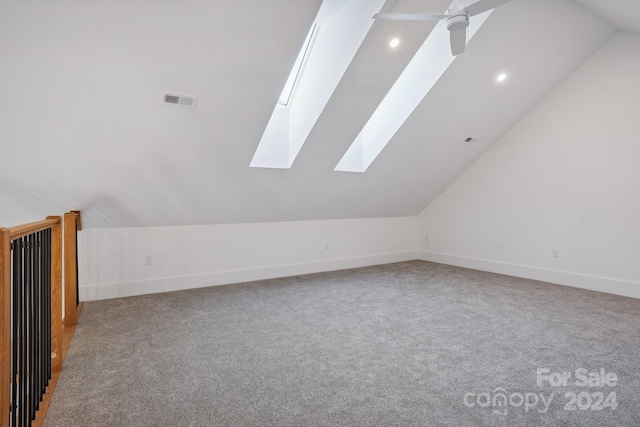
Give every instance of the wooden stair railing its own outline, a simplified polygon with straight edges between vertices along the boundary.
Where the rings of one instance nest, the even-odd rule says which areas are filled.
[[[49,217],[45,220],[10,228],[0,228],[0,427],[42,425],[60,371],[81,309],[77,295],[77,231],[80,227],[80,213],[72,211],[64,216],[64,239],[63,234],[63,219],[59,217]],[[65,310],[64,322],[62,314],[63,305]],[[63,291],[63,264],[65,282]],[[11,271],[15,263],[17,271]]]

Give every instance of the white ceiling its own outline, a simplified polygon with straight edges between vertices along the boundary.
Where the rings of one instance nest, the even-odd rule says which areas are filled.
[[[86,227],[111,227],[276,221],[316,219],[417,215],[486,150],[615,33],[613,26],[638,30],[638,2],[617,0],[631,9],[635,18],[599,10],[596,0],[516,0],[496,10],[473,39],[464,55],[460,55],[364,175],[332,170],[429,32],[433,24],[376,21],[321,115],[291,170],[249,168],[250,162],[299,49],[319,8],[320,0],[234,0],[134,0],[61,0],[54,2],[3,2],[0,18],[0,124],[3,130],[0,145],[0,225],[10,225],[73,209],[81,209]],[[389,0],[383,9],[396,12],[445,10],[448,0]],[[160,103],[163,90],[200,96],[196,110],[173,108]],[[401,48],[391,52],[386,46],[392,35],[402,38]],[[494,76],[503,70],[509,73],[507,84],[496,86]],[[474,145],[460,143],[467,136],[479,137]]]
[[[620,30],[624,31],[640,33],[640,1],[636,0],[575,0],[599,15]]]

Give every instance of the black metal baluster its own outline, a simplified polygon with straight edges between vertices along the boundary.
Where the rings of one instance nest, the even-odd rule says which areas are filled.
[[[41,396],[40,400],[42,400],[42,396],[44,395],[48,381],[46,374],[46,362],[48,357],[46,350],[47,327],[49,323],[46,316],[46,299],[45,292],[47,288],[46,283],[48,276],[46,272],[48,252],[46,245],[47,239],[47,231],[43,230],[41,238],[42,264],[41,271],[42,282],[41,287],[41,296],[40,300],[41,306],[41,334],[40,367],[39,375],[41,379],[40,384],[39,395]]]
[[[44,304],[45,300],[44,291],[46,288],[46,259],[47,253],[45,245],[46,241],[46,230],[41,232],[40,240],[41,262],[41,283],[39,287],[39,291],[40,295],[39,299],[40,303],[40,345],[38,370],[39,380],[39,384],[38,391],[39,397],[38,401],[41,402],[43,396],[46,388],[47,380],[45,377],[46,369],[45,364],[46,360],[45,345],[47,321],[45,315],[45,308]]]
[[[24,418],[25,412],[25,394],[26,372],[26,355],[27,327],[26,323],[25,284],[28,280],[28,269],[27,264],[28,262],[26,254],[27,250],[26,245],[26,241],[23,237],[22,242],[22,255],[23,259],[22,268],[22,279],[19,291],[20,297],[21,312],[20,325],[20,335],[21,339],[20,344],[20,365],[18,380],[19,392],[18,413],[18,426],[22,427],[26,424]]]
[[[11,332],[12,342],[11,355],[10,426],[21,427],[31,426],[47,388],[51,375],[51,244],[52,234],[50,228],[15,240],[11,244]]]
[[[36,308],[36,317],[35,321],[36,325],[36,348],[35,353],[36,357],[33,365],[34,373],[33,392],[36,396],[36,412],[40,407],[40,399],[43,397],[40,393],[40,385],[42,382],[42,371],[40,371],[42,355],[42,261],[42,238],[43,232],[39,231],[36,237],[36,240],[38,244],[38,250],[36,254],[38,267],[37,271],[38,275],[38,279],[35,293],[34,304]]]
[[[29,270],[28,275],[29,279],[26,285],[27,323],[27,371],[25,387],[26,399],[25,416],[26,420],[26,424],[30,426],[31,422],[32,402],[33,395],[32,390],[33,368],[33,343],[34,339],[33,326],[33,299],[34,275],[34,248],[33,235],[27,236],[28,246],[28,266]]]
[[[21,257],[22,251],[22,241],[19,239],[12,242],[12,276],[13,281],[12,294],[13,299],[12,312],[13,310],[12,333],[13,340],[12,347],[12,389],[11,412],[11,426],[16,426],[17,417],[18,401],[19,385],[17,380],[20,369],[19,362],[19,350],[22,339],[20,333],[21,306],[20,301],[20,292],[22,277],[22,261]]]
[[[24,425],[29,425],[30,401],[30,386],[29,388],[31,372],[30,367],[31,359],[30,354],[32,347],[31,319],[32,315],[31,298],[31,285],[33,278],[33,270],[32,265],[33,261],[32,254],[32,242],[28,235],[26,238],[26,251],[25,251],[27,271],[26,278],[27,279],[24,285],[25,299],[25,370],[24,391],[25,400],[24,411]]]
[[[51,228],[46,231],[46,243],[45,248],[47,252],[45,259],[46,260],[45,271],[46,276],[44,293],[45,299],[45,304],[44,304],[46,324],[45,331],[45,341],[46,379],[45,390],[51,377]]]
[[[38,238],[39,262],[38,304],[38,340],[37,365],[37,378],[38,378],[36,390],[38,398],[37,399],[37,410],[39,409],[43,394],[42,389],[44,381],[43,356],[44,340],[44,329],[45,322],[43,306],[44,270],[44,266],[45,262],[44,257],[44,248],[43,246],[44,232],[40,231]]]
[[[29,244],[30,279],[27,285],[27,300],[28,312],[27,321],[28,327],[27,370],[27,381],[25,391],[27,395],[27,411],[26,415],[27,421],[27,425],[31,425],[31,417],[33,401],[33,392],[32,388],[33,380],[33,360],[34,338],[34,318],[33,295],[35,276],[35,251],[33,235],[27,236]]]
[[[22,267],[23,271],[22,276],[22,280],[20,286],[21,310],[20,329],[21,327],[20,360],[19,386],[20,390],[19,401],[19,410],[18,414],[19,418],[19,426],[23,427],[25,423],[26,391],[26,375],[27,368],[26,364],[27,358],[27,343],[28,339],[26,318],[27,314],[26,299],[26,284],[28,281],[28,259],[27,255],[28,251],[26,238],[22,238]]]
[[[17,320],[17,356],[16,360],[17,370],[17,375],[14,379],[17,391],[17,395],[15,404],[16,408],[16,412],[14,418],[16,427],[22,425],[21,417],[22,407],[22,396],[23,390],[21,382],[23,367],[22,361],[23,357],[23,344],[24,340],[23,333],[23,324],[24,308],[23,297],[24,269],[24,243],[23,239],[17,240],[19,253],[18,254],[18,265],[15,267],[18,274],[19,281],[16,285],[16,298],[18,302],[16,309],[18,313]]]
[[[35,275],[36,277],[33,297],[34,309],[34,349],[33,378],[32,387],[34,406],[34,416],[38,409],[41,397],[40,387],[42,379],[42,375],[40,370],[41,364],[42,328],[42,311],[41,304],[42,272],[42,250],[41,243],[42,232],[40,231],[35,234],[35,256],[36,260],[35,265]]]
[[[32,338],[31,361],[30,390],[31,404],[30,419],[33,420],[37,406],[37,402],[39,391],[37,387],[38,381],[38,368],[37,368],[39,344],[40,337],[38,328],[39,324],[38,290],[40,282],[39,270],[40,264],[38,233],[32,235],[33,246],[33,279],[31,299],[33,317],[32,320]]]

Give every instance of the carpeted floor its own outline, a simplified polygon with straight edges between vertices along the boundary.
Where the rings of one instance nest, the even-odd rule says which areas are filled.
[[[45,426],[532,426],[640,426],[640,300],[638,300],[420,261],[414,261],[366,268],[162,294],[85,303],[83,311],[45,421]]]

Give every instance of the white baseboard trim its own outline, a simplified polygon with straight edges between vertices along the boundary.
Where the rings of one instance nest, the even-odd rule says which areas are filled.
[[[414,250],[405,252],[371,255],[358,257],[316,261],[307,263],[265,267],[252,269],[216,272],[204,274],[156,278],[137,281],[80,286],[79,291],[81,301],[90,301],[173,291],[246,282],[308,274],[385,264],[418,259]]]
[[[456,255],[422,251],[417,251],[417,259],[467,268],[541,281],[568,286],[640,299],[640,283],[633,282],[610,278],[541,268],[507,263],[483,259],[465,257]]]

